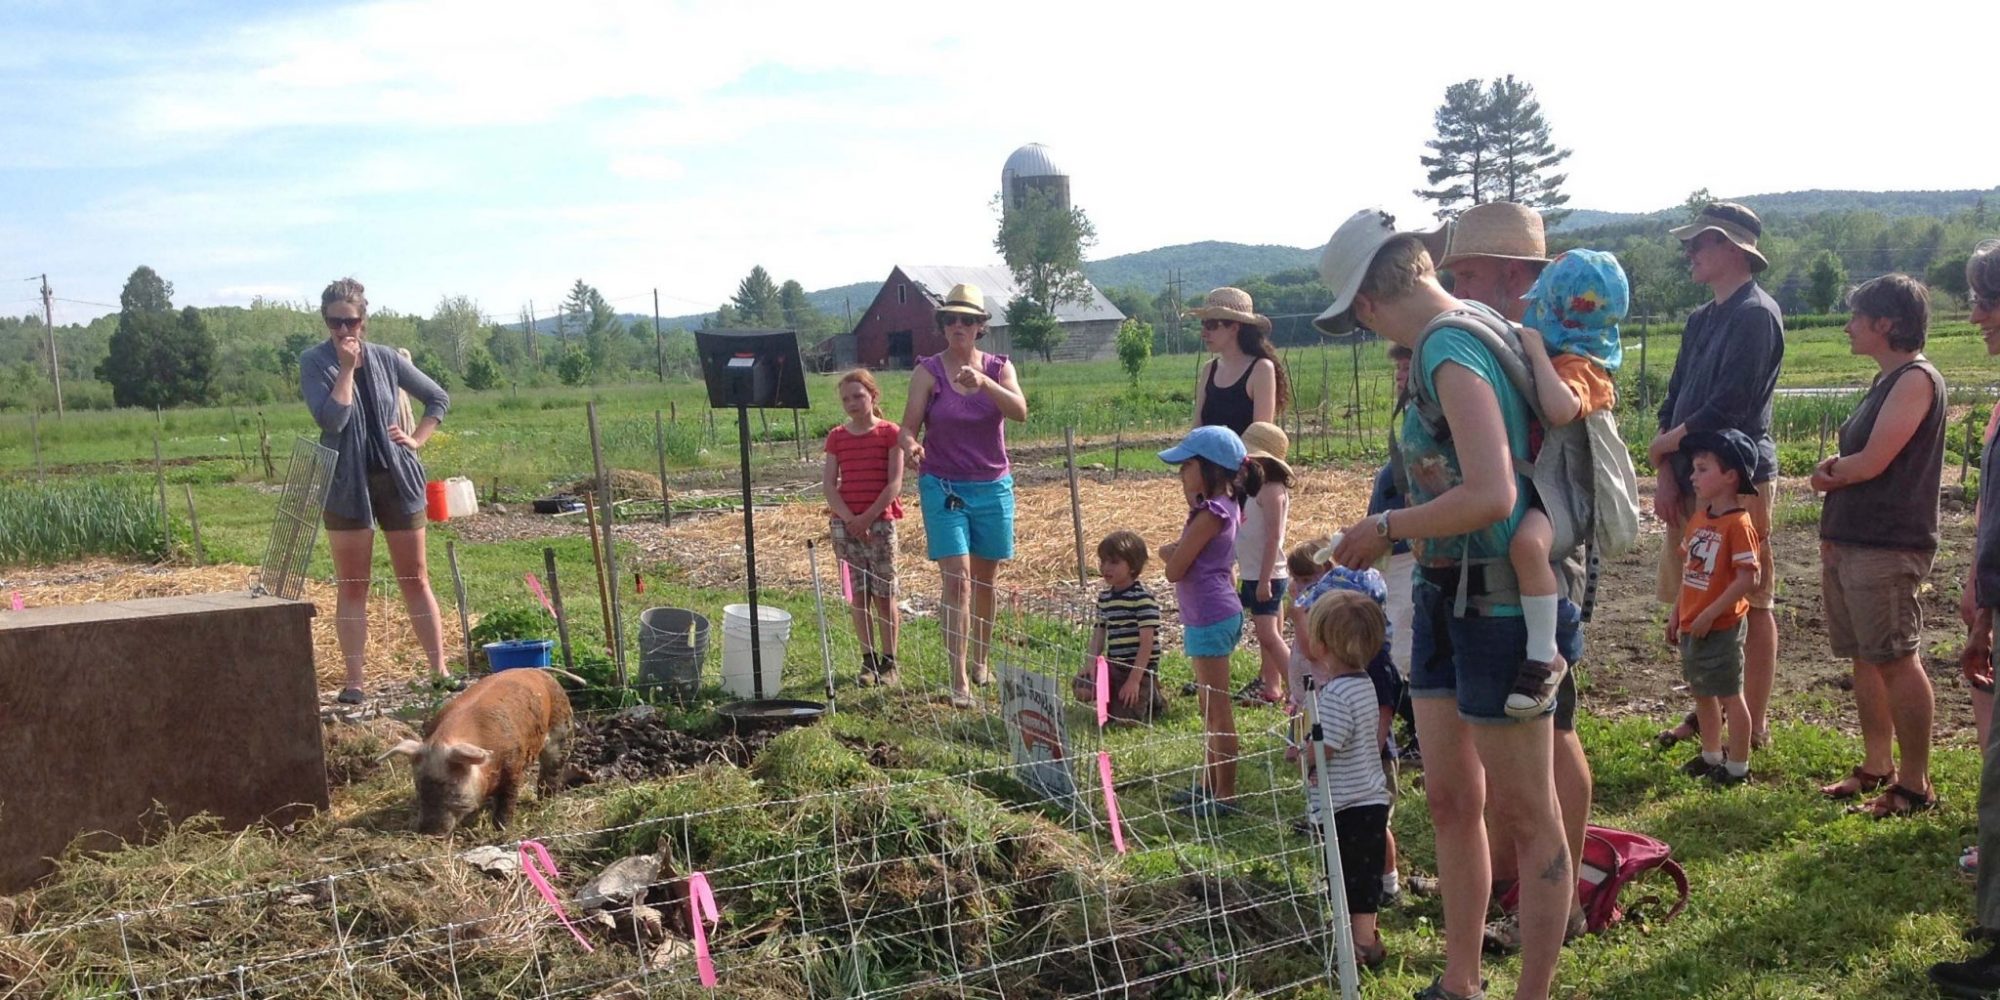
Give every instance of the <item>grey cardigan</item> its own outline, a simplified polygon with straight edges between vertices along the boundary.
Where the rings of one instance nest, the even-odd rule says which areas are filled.
[[[360,407],[354,403],[343,405],[332,400],[331,393],[339,372],[339,361],[330,338],[302,352],[299,358],[302,395],[320,431],[320,444],[339,453],[326,501],[326,512],[345,518],[373,522],[367,475],[368,434],[377,437],[387,453],[395,457],[391,471],[402,510],[413,513],[424,508],[426,473],[414,452],[388,441],[388,425],[365,427]],[[393,416],[397,411],[397,389],[405,391],[424,403],[422,418],[443,419],[449,404],[447,392],[389,346],[364,342],[364,366],[356,371],[355,392],[373,391],[372,407],[375,413]],[[366,371],[392,373],[389,379],[366,378]]]

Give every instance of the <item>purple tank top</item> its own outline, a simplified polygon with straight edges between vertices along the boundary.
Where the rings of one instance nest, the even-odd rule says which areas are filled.
[[[951,382],[940,354],[924,358],[919,364],[932,375],[934,383],[924,420],[924,455],[919,472],[946,480],[988,482],[1007,476],[1010,467],[1005,443],[1004,418],[996,404],[982,392],[962,395]],[[997,380],[1008,360],[1005,355],[986,353],[982,372]]]
[[[1183,626],[1204,626],[1221,622],[1242,611],[1233,576],[1235,543],[1240,516],[1238,506],[1228,497],[1206,498],[1201,505],[1190,510],[1188,523],[1202,512],[1212,513],[1223,521],[1223,527],[1204,547],[1194,560],[1188,571],[1176,584],[1176,594]]]

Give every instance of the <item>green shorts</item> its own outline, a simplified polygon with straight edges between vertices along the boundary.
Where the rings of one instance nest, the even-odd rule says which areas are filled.
[[[1694,695],[1701,697],[1728,697],[1742,693],[1746,619],[1739,619],[1732,626],[1713,630],[1706,636],[1698,638],[1684,632],[1680,636],[1683,676]]]

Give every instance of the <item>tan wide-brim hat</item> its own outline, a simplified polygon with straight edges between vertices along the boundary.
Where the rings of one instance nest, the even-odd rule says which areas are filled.
[[[984,298],[978,286],[968,283],[961,283],[952,287],[946,297],[944,304],[936,308],[936,312],[965,314],[977,316],[983,319],[990,319],[991,315],[984,306]]]
[[[1260,458],[1270,460],[1282,469],[1288,478],[1291,474],[1291,468],[1285,460],[1289,450],[1289,439],[1285,431],[1274,423],[1258,421],[1247,426],[1241,437],[1246,450],[1246,458]]]
[[[1435,229],[1428,231],[1418,231],[1413,234],[1419,239],[1432,261],[1434,269],[1442,269],[1442,263],[1448,252],[1453,223],[1448,220]]]
[[[1437,265],[1449,269],[1455,262],[1472,257],[1488,257],[1536,262],[1548,261],[1544,224],[1540,215],[1528,206],[1509,202],[1490,202],[1475,206],[1458,215],[1451,229],[1448,250]]]
[[[1209,320],[1228,320],[1257,327],[1267,335],[1271,332],[1272,324],[1268,318],[1255,312],[1252,297],[1245,291],[1232,287],[1223,287],[1212,290],[1207,296],[1203,305],[1190,310],[1188,314],[1198,319]]]
[[[1693,223],[1669,230],[1671,234],[1685,244],[1704,231],[1715,230],[1750,257],[1750,271],[1758,274],[1768,268],[1768,262],[1756,245],[1761,233],[1761,220],[1746,206],[1729,202],[1715,202],[1705,206]]]

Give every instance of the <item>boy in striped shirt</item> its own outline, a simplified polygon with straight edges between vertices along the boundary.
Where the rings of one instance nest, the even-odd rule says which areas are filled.
[[[1319,786],[1309,789],[1313,819],[1318,822],[1323,799],[1331,807],[1358,962],[1371,969],[1379,967],[1387,957],[1375,922],[1382,898],[1390,795],[1380,762],[1379,711],[1374,683],[1366,667],[1381,651],[1386,635],[1387,619],[1376,598],[1355,591],[1335,588],[1316,599],[1308,615],[1305,639],[1309,674],[1316,687],[1316,722],[1310,738],[1325,747],[1324,773],[1314,775]],[[1317,768],[1318,754],[1310,755]]]
[[[1165,700],[1157,683],[1158,637],[1161,615],[1158,601],[1138,579],[1148,559],[1148,548],[1143,538],[1131,531],[1117,531],[1100,541],[1097,551],[1106,588],[1097,597],[1097,616],[1084,669],[1073,681],[1073,693],[1079,701],[1094,705],[1096,697],[1096,657],[1101,655],[1107,660],[1111,685],[1109,715],[1117,721],[1149,724],[1165,712]]]

